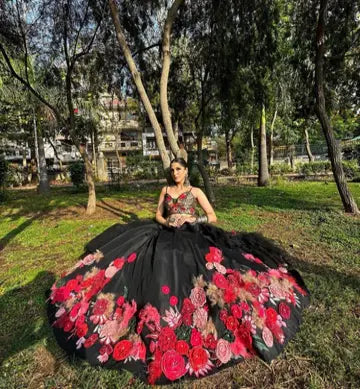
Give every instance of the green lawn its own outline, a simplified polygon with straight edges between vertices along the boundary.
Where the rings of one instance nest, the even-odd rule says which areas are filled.
[[[259,231],[286,249],[292,257],[292,263],[301,273],[312,294],[312,303],[305,313],[302,328],[282,356],[268,365],[258,359],[247,361],[208,378],[186,384],[177,384],[172,387],[191,388],[312,388],[360,388],[360,219],[342,213],[340,198],[333,183],[289,183],[278,184],[268,188],[249,186],[216,188],[216,209],[220,227],[229,230]],[[0,388],[136,388],[145,387],[142,383],[132,378],[131,374],[92,368],[81,360],[70,361],[56,343],[47,322],[45,308],[45,292],[62,272],[73,265],[87,241],[115,222],[125,223],[154,215],[159,187],[153,186],[144,187],[134,186],[115,192],[104,188],[98,191],[98,212],[90,217],[85,215],[86,193],[76,194],[69,188],[53,188],[50,196],[41,196],[30,190],[18,190],[10,192],[11,199],[5,204],[0,205],[0,364]],[[351,184],[352,192],[360,205],[360,184]]]

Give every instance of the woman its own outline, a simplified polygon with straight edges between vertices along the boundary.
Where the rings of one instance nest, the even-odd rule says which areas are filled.
[[[69,273],[52,287],[49,308],[50,318],[58,342],[66,350],[85,358],[92,364],[99,364],[108,368],[125,368],[148,383],[164,384],[183,378],[196,378],[214,373],[246,358],[258,355],[266,361],[270,361],[279,354],[298,329],[302,311],[309,301],[308,292],[298,272],[288,270],[284,252],[258,234],[229,233],[210,225],[216,222],[216,216],[204,193],[198,188],[186,185],[188,170],[185,161],[180,158],[172,161],[170,170],[175,185],[163,187],[156,212],[156,221],[142,221],[123,226],[118,224],[110,228],[87,244],[88,254],[81,259]],[[200,205],[205,215],[196,216],[196,204]]]

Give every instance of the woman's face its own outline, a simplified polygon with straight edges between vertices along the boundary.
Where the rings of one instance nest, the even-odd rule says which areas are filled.
[[[170,169],[171,175],[175,183],[184,183],[187,173],[188,169],[184,167],[180,164],[176,162],[175,162],[171,164]]]

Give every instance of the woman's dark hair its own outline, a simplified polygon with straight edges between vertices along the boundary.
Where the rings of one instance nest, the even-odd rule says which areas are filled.
[[[170,166],[172,163],[179,163],[182,167],[186,168],[188,167],[187,163],[184,158],[178,157],[175,158],[170,162]]]

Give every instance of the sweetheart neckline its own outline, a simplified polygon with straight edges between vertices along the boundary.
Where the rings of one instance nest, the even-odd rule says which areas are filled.
[[[165,197],[167,194],[170,198],[171,197],[172,200],[178,200],[180,196],[184,195],[182,194],[186,194],[186,195],[191,192],[192,188],[191,189],[187,191],[182,193],[177,197],[175,198],[168,193],[165,194]]]

